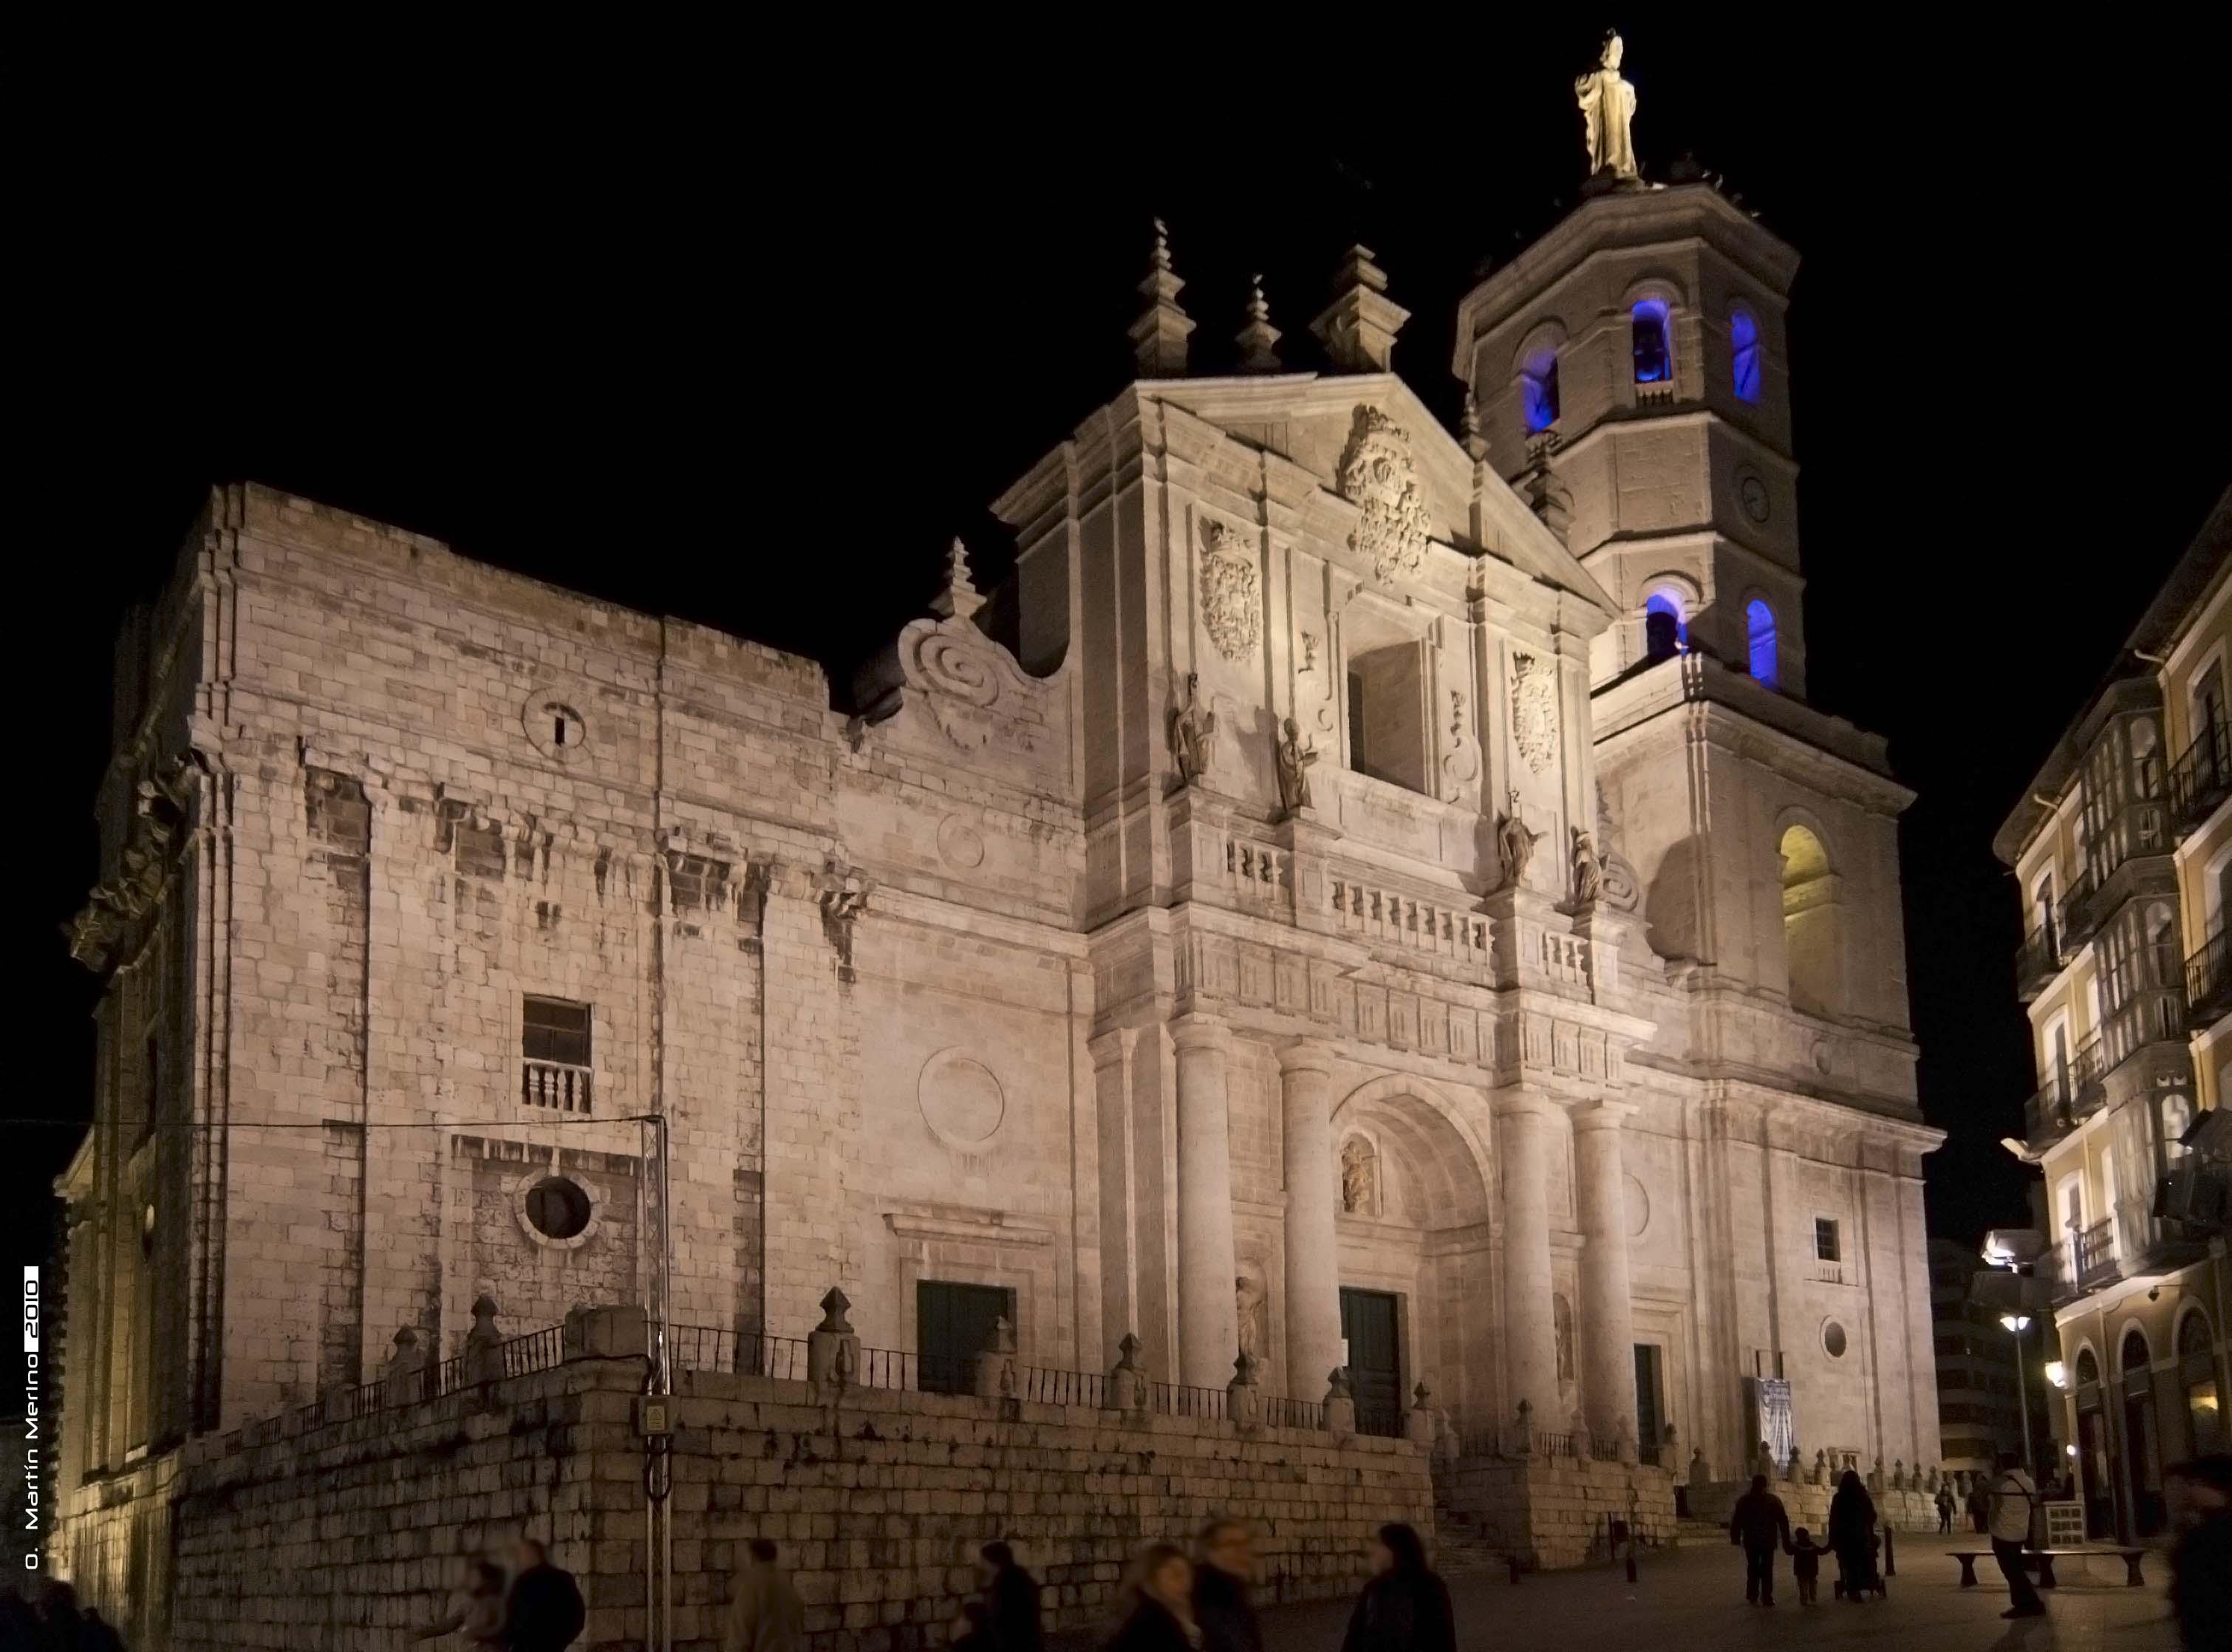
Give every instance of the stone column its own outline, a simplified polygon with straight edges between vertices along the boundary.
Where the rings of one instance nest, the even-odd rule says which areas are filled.
[[[1230,1031],[1223,1021],[1195,1013],[1173,1022],[1171,1032],[1177,1053],[1177,1189],[1178,1341],[1177,1382],[1187,1385],[1223,1389],[1230,1377],[1237,1350],[1236,1288],[1236,1268],[1230,1168],[1227,1071]]]
[[[1286,1193],[1284,1305],[1287,1341],[1286,1392],[1299,1398],[1312,1395],[1341,1362],[1337,1227],[1338,1190],[1329,1114],[1332,1051],[1325,1043],[1305,1040],[1290,1044],[1280,1051],[1283,1100],[1283,1165]]]
[[[1498,1112],[1503,1221],[1502,1249],[1505,1331],[1510,1403],[1529,1403],[1534,1418],[1554,1420],[1560,1416],[1548,1211],[1552,1130],[1557,1127],[1557,1108],[1541,1097],[1522,1095],[1503,1103]]]
[[[1638,1422],[1621,1124],[1632,1109],[1622,1102],[1598,1101],[1574,1113],[1577,1203],[1585,1241],[1580,1260],[1580,1351],[1584,1408],[1593,1433],[1633,1438]]]

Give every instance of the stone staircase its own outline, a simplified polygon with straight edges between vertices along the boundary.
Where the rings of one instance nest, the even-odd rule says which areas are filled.
[[[1435,1500],[1436,1538],[1433,1565],[1444,1577],[1509,1571],[1512,1546],[1500,1531],[1454,1510],[1437,1491]]]

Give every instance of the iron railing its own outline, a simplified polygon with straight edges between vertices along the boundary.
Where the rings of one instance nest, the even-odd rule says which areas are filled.
[[[1106,1373],[1055,1370],[1020,1365],[1016,1369],[1016,1395],[1026,1403],[1106,1409],[1108,1378]]]
[[[2029,1002],[2048,983],[2062,967],[2064,957],[2059,925],[2049,916],[2039,928],[2027,936],[2018,949],[2015,973],[2019,1000]]]
[[[2183,962],[2186,1005],[2190,1026],[2204,1026],[2232,1007],[2232,930],[2220,924]]]
[[[2182,981],[2138,990],[2105,1016],[2100,1036],[2103,1052],[2100,1070],[2109,1072],[2143,1047],[2154,1043],[2181,1041],[2183,1036],[2185,995]]]
[[[1276,1396],[1264,1400],[1264,1416],[1266,1423],[1269,1427],[1316,1430],[1323,1430],[1327,1425],[1327,1409],[1324,1402],[1314,1402]]]
[[[2106,898],[2115,873],[2127,862],[2140,856],[2168,853],[2170,848],[2165,806],[2160,800],[2131,803],[2112,812],[2086,845],[2087,863],[2074,882],[2060,909],[2063,946],[2073,949],[2090,938],[2109,915],[2112,903]]]
[[[345,1421],[456,1393],[485,1383],[555,1367],[565,1359],[563,1326],[552,1326],[507,1340],[482,1354],[469,1352],[442,1362],[327,1391],[296,1412],[307,1428]]]
[[[2170,766],[2168,785],[2173,828],[2182,835],[2198,827],[2232,792],[2232,729],[2222,721],[2213,719]]]
[[[767,1377],[781,1380],[805,1380],[808,1374],[807,1344],[804,1339],[736,1331],[726,1327],[671,1325],[667,1328],[669,1364],[672,1369]]]
[[[2117,1271],[2117,1254],[2113,1219],[2109,1217],[2079,1230],[2072,1239],[2072,1273],[2079,1289],[2088,1289],[2114,1278]]]
[[[1223,1420],[1228,1416],[1228,1395],[1226,1390],[1157,1382],[1150,1385],[1152,1408],[1158,1414],[1204,1420]]]

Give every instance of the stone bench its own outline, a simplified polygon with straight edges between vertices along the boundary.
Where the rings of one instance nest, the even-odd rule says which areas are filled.
[[[2127,1568],[2126,1587],[2143,1587],[2142,1563],[2146,1552],[2144,1548],[2112,1546],[2027,1550],[2022,1556],[2026,1568],[2038,1572],[2038,1588],[2046,1589],[2058,1587],[2053,1565],[2055,1558],[2122,1558]],[[1950,1551],[1961,1566],[1960,1587],[1976,1587],[1975,1562],[1991,1557],[1992,1551]]]

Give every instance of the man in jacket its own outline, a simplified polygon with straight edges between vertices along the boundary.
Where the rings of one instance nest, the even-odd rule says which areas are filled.
[[[979,1577],[989,1618],[987,1628],[994,1652],[1044,1652],[1039,1586],[1035,1577],[1017,1563],[1010,1545],[1001,1540],[984,1545],[980,1551]]]
[[[1249,1595],[1253,1565],[1250,1528],[1242,1521],[1227,1519],[1212,1521],[1200,1534],[1201,1558],[1194,1575],[1193,1605],[1195,1620],[1203,1636],[1203,1652],[1262,1652],[1262,1631]]]
[[[722,1652],[803,1652],[803,1604],[787,1575],[779,1568],[777,1545],[767,1539],[754,1539],[749,1544],[746,1563],[736,1577],[722,1644]]]
[[[562,1652],[578,1638],[585,1624],[585,1607],[572,1574],[549,1563],[544,1545],[522,1536],[514,1553],[515,1571],[507,1599],[506,1623],[511,1652]]]
[[[1990,1539],[1995,1561],[2009,1586],[2013,1603],[2002,1616],[2013,1619],[2045,1614],[2045,1603],[2029,1577],[2023,1557],[2031,1532],[2032,1511],[2039,1500],[2035,1486],[2014,1452],[2000,1454],[1998,1473],[1991,1487]]]
[[[1779,1549],[1788,1549],[1791,1542],[1790,1526],[1783,1503],[1768,1490],[1767,1476],[1755,1474],[1749,1490],[1736,1501],[1729,1526],[1731,1542],[1743,1546],[1747,1561],[1746,1592],[1749,1603],[1771,1607],[1774,1603],[1774,1560]]]

